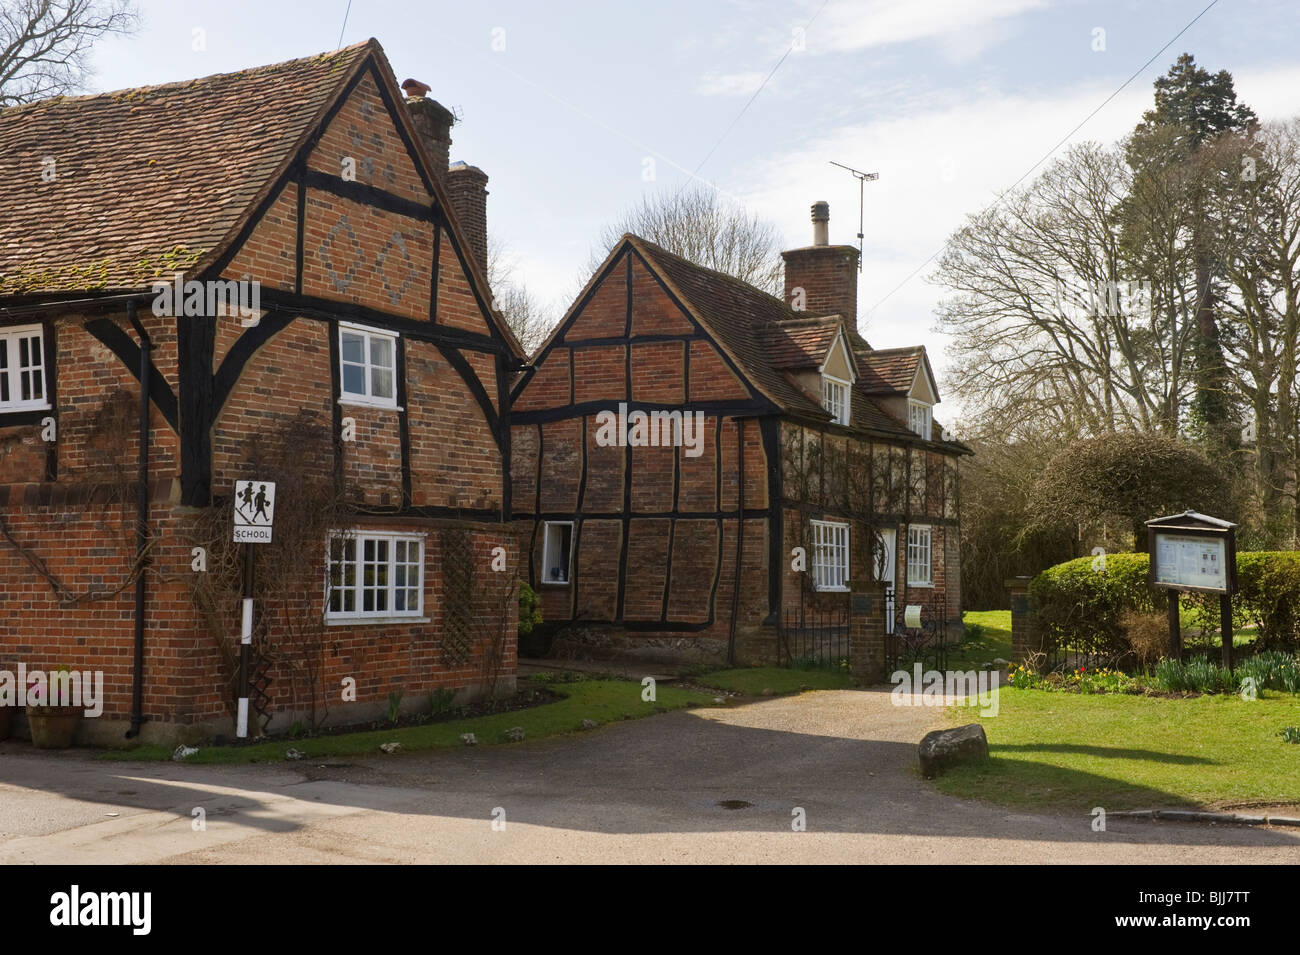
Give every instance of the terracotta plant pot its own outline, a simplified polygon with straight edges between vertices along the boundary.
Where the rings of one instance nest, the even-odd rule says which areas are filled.
[[[0,741],[6,740],[11,736],[12,722],[14,707],[10,706],[0,706]]]
[[[71,707],[27,706],[26,712],[34,747],[44,749],[63,749],[71,746],[76,729],[82,714],[80,709]]]

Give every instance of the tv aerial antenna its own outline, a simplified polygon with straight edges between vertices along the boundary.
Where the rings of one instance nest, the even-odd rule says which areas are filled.
[[[850,171],[859,182],[860,201],[859,230],[857,237],[859,241],[859,271],[863,271],[864,212],[864,186],[866,181],[874,181],[879,178],[879,174],[874,172],[864,172],[838,162],[830,161],[830,164]]]

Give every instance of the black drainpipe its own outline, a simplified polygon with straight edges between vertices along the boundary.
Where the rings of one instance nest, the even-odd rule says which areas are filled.
[[[136,301],[127,302],[127,314],[140,339],[140,405],[136,537],[137,543],[134,624],[133,697],[130,727],[125,735],[127,739],[135,739],[146,719],[143,714],[143,670],[145,619],[146,573],[143,560],[147,546],[149,489],[148,482],[150,424],[150,388],[152,343],[136,315]]]

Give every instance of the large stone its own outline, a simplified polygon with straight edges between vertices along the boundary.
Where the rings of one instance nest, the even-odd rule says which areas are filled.
[[[950,729],[934,731],[925,735],[919,745],[919,757],[922,774],[928,778],[938,775],[955,763],[987,759],[989,752],[985,731],[978,722]]]

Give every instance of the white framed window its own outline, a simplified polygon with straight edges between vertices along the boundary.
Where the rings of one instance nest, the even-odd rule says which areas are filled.
[[[909,399],[909,428],[926,440],[931,440],[932,418],[932,410],[930,405],[924,402]]]
[[[570,583],[571,572],[573,522],[550,522],[544,523],[543,562],[543,583],[560,585]]]
[[[423,596],[424,536],[370,531],[331,532],[328,545],[326,622],[351,621],[423,620]]]
[[[810,521],[813,541],[812,566],[815,589],[819,591],[844,591],[848,589],[849,573],[849,525],[845,523]]]
[[[50,407],[47,397],[47,371],[45,367],[43,332],[41,324],[0,329],[0,412],[43,410]]]
[[[932,528],[927,525],[913,525],[908,527],[907,538],[907,582],[909,586],[933,586],[932,567]]]
[[[847,426],[850,422],[850,386],[848,382],[823,374],[822,379],[822,395],[824,408],[833,415],[834,423]]]
[[[339,322],[340,348],[340,402],[396,408],[396,348],[398,336],[394,333],[346,322]]]

